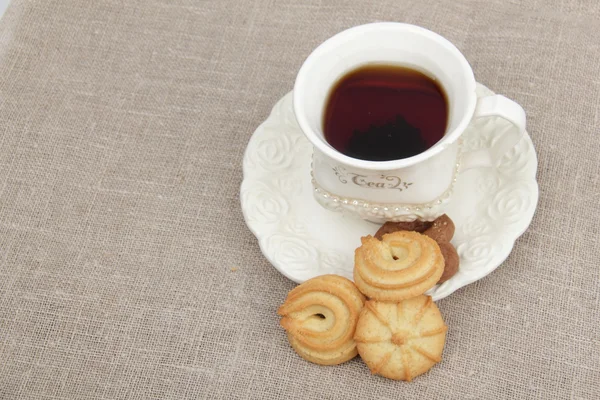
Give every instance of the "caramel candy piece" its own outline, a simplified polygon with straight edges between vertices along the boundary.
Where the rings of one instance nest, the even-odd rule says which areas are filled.
[[[411,222],[388,222],[384,223],[374,235],[375,238],[381,240],[383,235],[399,231],[413,231],[417,232],[422,233],[429,229],[433,224],[433,222],[416,220]]]
[[[432,225],[425,231],[423,233],[428,236],[435,240],[439,243],[449,242],[452,238],[454,234],[455,230],[455,226],[452,220],[445,214],[433,221]]]
[[[444,271],[441,277],[437,283],[440,284],[448,280],[458,272],[459,263],[460,263],[458,254],[456,250],[452,244],[448,242],[438,243],[441,252],[444,259],[445,263]]]

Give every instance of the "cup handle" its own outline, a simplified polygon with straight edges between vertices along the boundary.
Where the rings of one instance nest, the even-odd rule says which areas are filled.
[[[499,161],[511,148],[517,144],[524,134],[526,125],[526,117],[525,112],[519,104],[501,95],[492,95],[490,96],[482,97],[478,99],[473,119],[483,117],[499,116],[513,124],[512,128],[498,134],[492,139],[490,147],[463,153],[460,172],[477,167],[488,167],[496,165]]]

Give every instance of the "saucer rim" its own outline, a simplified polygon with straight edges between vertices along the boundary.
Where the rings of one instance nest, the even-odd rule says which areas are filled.
[[[460,273],[460,282],[454,281],[455,285],[448,285],[453,279],[432,288],[434,300],[439,300],[448,296],[465,286],[477,281],[489,275],[505,262],[512,252],[518,239],[523,235],[530,226],[538,206],[539,196],[539,185],[537,181],[537,172],[538,160],[534,144],[526,130],[521,140],[527,140],[532,149],[531,156],[527,161],[532,163],[533,172],[532,176],[527,177],[528,185],[532,185],[529,194],[531,202],[529,211],[520,215],[522,223],[520,229],[508,231],[501,235],[506,238],[503,243],[511,242],[497,251],[499,257],[494,261],[486,264],[496,264],[486,268],[483,274]],[[307,280],[291,275],[295,271],[282,268],[274,257],[265,247],[265,238],[261,237],[261,231],[249,221],[248,210],[244,207],[243,190],[249,183],[249,173],[244,162],[243,169],[243,178],[240,188],[240,199],[242,211],[246,225],[257,239],[262,254],[276,270],[287,278],[299,284]],[[277,108],[288,96],[293,96],[293,92],[291,91],[279,99],[266,119],[256,129],[253,133],[244,152],[245,161],[250,150],[252,139],[256,133],[261,131],[273,118]],[[478,89],[494,94],[484,85],[477,83]]]

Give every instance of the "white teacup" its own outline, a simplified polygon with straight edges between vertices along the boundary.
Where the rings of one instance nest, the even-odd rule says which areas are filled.
[[[520,105],[500,95],[477,98],[475,91],[476,83],[471,67],[465,58],[455,46],[443,37],[424,28],[407,24],[386,22],[357,26],[337,34],[316,48],[303,64],[295,82],[293,98],[295,115],[302,130],[314,147],[312,171],[316,197],[320,204],[329,209],[348,212],[373,221],[408,221],[416,219],[432,220],[444,213],[444,205],[450,200],[454,183],[461,172],[474,166],[491,166],[502,155],[517,143],[525,130],[525,113]],[[436,145],[412,157],[390,161],[370,161],[352,158],[337,151],[326,141],[323,131],[324,111],[330,90],[343,75],[364,65],[374,63],[411,67],[435,77],[446,92],[449,110],[446,133]],[[503,132],[493,140],[493,148],[467,153],[460,152],[461,135],[473,119],[486,116],[499,116],[511,122],[515,128]]]

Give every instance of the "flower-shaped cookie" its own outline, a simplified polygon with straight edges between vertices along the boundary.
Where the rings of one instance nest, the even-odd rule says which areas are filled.
[[[409,381],[427,371],[436,363],[440,361],[445,343],[445,335],[447,328],[437,307],[429,296],[422,295],[396,303],[368,301],[360,314],[354,338],[360,355],[373,374],[377,374],[392,379]]]

